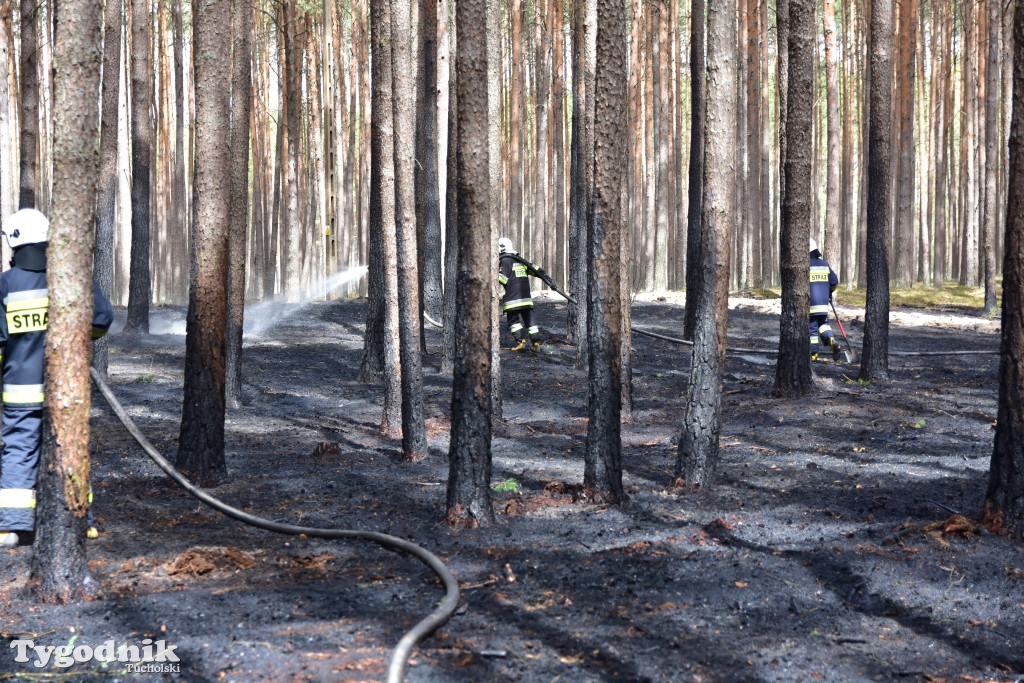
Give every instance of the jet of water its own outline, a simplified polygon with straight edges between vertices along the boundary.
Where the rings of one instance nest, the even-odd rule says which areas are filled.
[[[368,270],[367,266],[357,266],[347,268],[315,283],[300,292],[289,292],[270,300],[246,307],[245,313],[244,330],[245,336],[258,336],[264,334],[271,326],[287,316],[293,315],[309,307],[311,303],[323,298],[332,291],[340,287],[357,282]]]

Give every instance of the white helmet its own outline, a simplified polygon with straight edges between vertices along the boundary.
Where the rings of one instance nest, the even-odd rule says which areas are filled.
[[[812,252],[819,250],[816,241],[812,238],[810,238],[809,243],[809,251]]]
[[[48,230],[49,222],[45,215],[37,209],[20,209],[3,222],[2,231],[6,237],[12,249],[28,244],[41,243],[48,241]]]
[[[501,237],[498,242],[498,248],[499,254],[511,253],[512,254],[516,253],[513,248],[513,244],[511,240],[506,237]]]

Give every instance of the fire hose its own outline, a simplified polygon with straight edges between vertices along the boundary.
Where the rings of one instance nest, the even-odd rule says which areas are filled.
[[[399,549],[417,558],[429,567],[446,586],[446,595],[441,604],[403,636],[393,651],[387,677],[388,683],[398,683],[403,680],[405,669],[413,648],[447,621],[456,609],[460,593],[458,582],[442,561],[431,552],[407,540],[378,532],[307,527],[276,522],[249,514],[227,504],[199,489],[170,464],[138,429],[95,368],[91,368],[92,378],[112,410],[128,431],[156,464],[163,471],[190,494],[202,502],[227,516],[245,524],[278,533],[328,539],[355,539],[372,541],[382,546]]]

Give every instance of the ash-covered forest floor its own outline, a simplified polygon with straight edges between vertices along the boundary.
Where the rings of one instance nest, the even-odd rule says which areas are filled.
[[[462,585],[459,613],[414,653],[408,681],[1016,681],[1024,676],[1024,542],[975,528],[986,486],[997,401],[997,356],[892,356],[892,381],[858,384],[857,368],[830,360],[814,363],[818,392],[800,401],[773,399],[774,358],[757,354],[730,353],[725,374],[721,467],[712,490],[686,495],[670,487],[688,376],[688,348],[644,336],[633,336],[634,419],[623,427],[623,465],[628,504],[615,508],[577,502],[572,491],[582,480],[587,374],[574,365],[575,348],[564,344],[565,304],[539,297],[537,315],[550,340],[540,354],[502,352],[504,419],[494,425],[493,481],[517,483],[517,491],[494,492],[498,524],[490,529],[452,529],[443,524],[451,378],[438,372],[440,332],[428,327],[424,379],[431,455],[419,463],[402,462],[398,443],[379,434],[380,388],[357,383],[366,301],[320,302],[271,316],[272,325],[245,340],[245,406],[229,414],[227,428],[229,480],[209,492],[235,506],[268,518],[312,526],[376,530],[412,540],[444,558]],[[430,570],[408,557],[370,544],[286,537],[248,528],[202,506],[162,475],[93,393],[94,506],[103,535],[88,545],[92,571],[103,587],[100,600],[67,606],[38,605],[26,587],[31,547],[0,551],[0,622],[7,641],[30,634],[44,645],[132,643],[148,638],[176,645],[182,673],[163,677],[198,681],[366,681],[383,679],[392,649],[404,632],[438,604],[444,592]],[[182,309],[154,309],[152,334],[140,339],[111,334],[110,383],[141,429],[172,459],[179,430],[184,346]],[[971,310],[894,311],[889,343],[893,351],[998,349],[998,324]],[[731,347],[771,348],[778,334],[777,302],[734,299],[729,323]],[[39,669],[13,660],[14,652],[0,642],[0,677],[75,672],[77,680],[154,680],[93,664]],[[632,306],[634,325],[670,336],[681,336],[681,298],[640,297]],[[855,344],[863,337],[859,310],[840,308]]]

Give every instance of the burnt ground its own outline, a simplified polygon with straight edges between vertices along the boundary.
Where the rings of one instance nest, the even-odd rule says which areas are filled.
[[[855,367],[829,360],[814,364],[818,391],[804,400],[772,398],[773,357],[732,352],[727,359],[720,468],[712,490],[683,495],[670,487],[688,376],[688,349],[639,334],[633,338],[634,417],[622,430],[627,505],[612,507],[575,502],[572,492],[582,479],[587,375],[574,366],[575,348],[563,344],[565,307],[548,298],[538,304],[539,321],[553,336],[540,354],[503,352],[504,416],[493,442],[493,482],[516,481],[519,490],[494,492],[499,523],[490,529],[454,530],[443,524],[451,379],[437,372],[439,332],[429,328],[424,379],[431,455],[419,463],[401,462],[399,444],[379,435],[380,388],[357,383],[365,306],[362,300],[320,302],[274,317],[271,329],[246,339],[245,406],[230,413],[227,427],[230,479],[210,492],[231,504],[267,518],[314,526],[377,530],[415,541],[443,557],[462,584],[462,596],[456,617],[414,652],[408,681],[792,681],[796,680],[1015,681],[1024,677],[1024,543],[974,527],[985,491],[996,413],[998,356],[893,356],[891,381],[859,385]],[[372,544],[287,537],[243,526],[200,505],[159,472],[95,393],[93,415],[95,509],[103,534],[89,543],[90,567],[103,586],[100,600],[68,606],[38,605],[26,587],[31,547],[0,551],[0,624],[8,641],[25,636],[47,645],[140,644],[144,637],[177,646],[181,671],[164,679],[227,681],[381,680],[399,637],[440,602],[444,592],[430,570],[408,557]],[[113,333],[109,381],[139,426],[162,451],[173,458],[179,426],[184,342],[181,310],[155,309],[153,335],[135,340]],[[998,324],[970,311],[895,311],[889,346],[895,351],[998,348]],[[733,301],[729,344],[739,347],[771,348],[779,326],[769,303]],[[75,680],[159,680],[88,662],[65,669],[14,662],[15,651],[0,642],[0,677],[79,673]],[[634,301],[634,325],[678,337],[683,313],[677,298]],[[855,343],[863,334],[857,311],[841,308]]]

